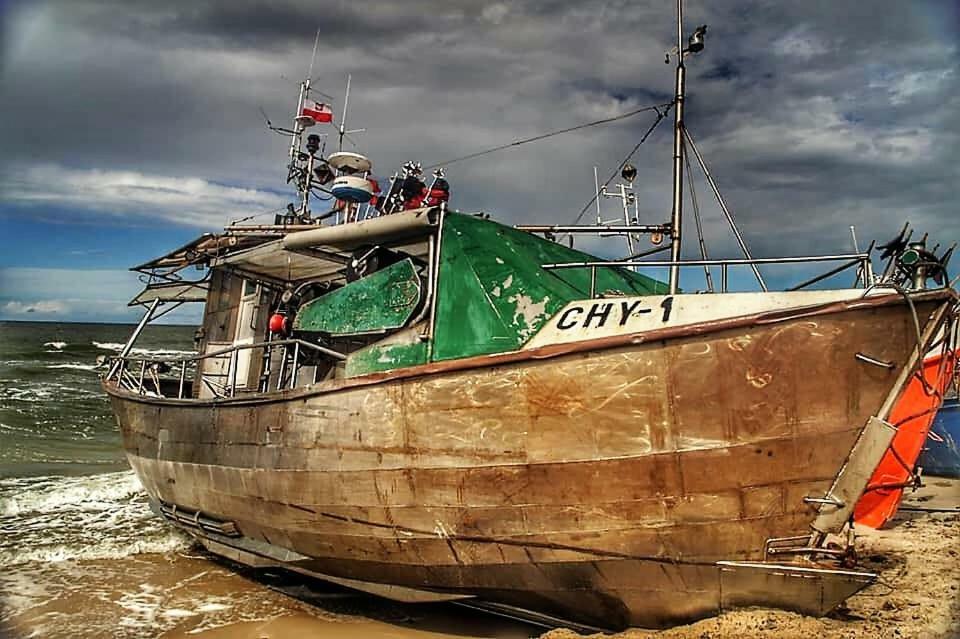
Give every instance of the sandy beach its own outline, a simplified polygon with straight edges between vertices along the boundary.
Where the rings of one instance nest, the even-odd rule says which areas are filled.
[[[167,554],[146,553],[115,560],[73,560],[7,567],[0,578],[6,633],[10,639],[86,637],[187,639],[278,639],[286,637],[380,637],[406,639],[445,637],[475,637],[569,639],[581,636],[566,630],[549,631],[450,605],[417,606],[397,604],[300,577],[270,572],[254,573],[216,562],[193,549]],[[769,610],[740,610],[660,632],[634,629],[613,636],[619,638],[705,639],[718,637],[943,638],[960,635],[960,481],[930,477],[923,489],[909,496],[891,527],[881,531],[860,529],[858,546],[864,566],[881,574],[878,583],[848,601],[845,607],[822,619]]]

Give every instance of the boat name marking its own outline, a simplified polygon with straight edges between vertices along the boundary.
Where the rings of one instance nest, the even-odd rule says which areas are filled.
[[[618,303],[608,302],[596,302],[586,306],[575,305],[565,309],[556,322],[556,327],[560,330],[568,330],[576,328],[601,328],[610,320],[612,311],[615,307],[619,312],[619,326],[625,326],[631,317],[651,313],[653,308],[643,308],[642,300],[622,301]],[[659,307],[663,310],[661,322],[665,323],[669,321],[673,306],[673,296],[664,299]]]

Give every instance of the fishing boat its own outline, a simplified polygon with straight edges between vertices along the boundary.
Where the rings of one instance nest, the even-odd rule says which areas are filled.
[[[893,409],[890,420],[897,431],[871,477],[854,510],[854,523],[874,528],[882,528],[896,515],[906,490],[915,490],[921,486],[921,475],[926,465],[919,460],[928,442],[939,444],[937,433],[930,434],[939,410],[946,410],[949,416],[949,404],[944,401],[956,382],[959,328],[955,322],[946,324],[935,342],[935,348],[925,356],[922,364]],[[906,223],[899,235],[883,247],[888,260],[880,279],[899,288],[905,287],[924,288],[927,275],[932,275],[942,286],[947,280],[946,268],[955,246],[951,246],[940,258],[926,248],[926,238],[911,243],[912,233]],[[933,470],[940,471],[935,461]]]
[[[948,416],[950,404],[943,399],[948,391],[956,369],[957,350],[946,349],[925,358],[920,372],[912,379],[892,412],[890,421],[897,426],[897,432],[869,481],[866,490],[854,509],[855,523],[880,529],[894,518],[907,489],[915,490],[921,486],[921,471],[930,470],[922,459],[925,448],[931,441],[938,443],[936,434],[931,435],[932,428],[943,410]],[[934,471],[940,470],[935,461]]]
[[[428,187],[420,165],[410,161],[379,194],[369,157],[342,149],[346,112],[339,123],[341,148],[327,155],[322,137],[306,130],[329,117],[330,108],[312,101],[309,77],[301,86],[291,135],[289,179],[300,191],[299,201],[267,225],[235,224],[136,267],[148,284],[130,303],[145,307],[145,315],[102,379],[121,430],[124,449],[156,512],[195,537],[212,553],[255,567],[281,567],[403,602],[450,601],[542,623],[584,630],[669,626],[742,606],[772,606],[822,616],[877,577],[856,567],[851,520],[854,507],[894,435],[892,411],[945,325],[954,320],[958,296],[949,286],[919,291],[873,285],[864,289],[726,292],[700,294],[680,289],[680,268],[840,260],[869,268],[869,254],[726,260],[682,260],[683,172],[691,139],[683,121],[685,58],[703,49],[705,26],[684,41],[682,7],[678,2],[675,99],[656,115],[674,115],[674,203],[668,222],[513,227],[451,206],[449,181],[439,168]],[[161,360],[134,355],[133,346],[146,324],[188,301],[205,304],[195,357]],[[649,235],[670,250],[668,283],[643,275],[643,260],[605,261],[556,241],[560,235]],[[331,202],[330,210],[314,211],[319,195]]]
[[[919,464],[925,475],[960,478],[960,401],[954,391],[953,397],[946,399],[937,415],[932,427],[931,434],[919,458]]]

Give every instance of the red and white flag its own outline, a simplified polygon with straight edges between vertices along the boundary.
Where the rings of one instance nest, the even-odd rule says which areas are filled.
[[[333,113],[330,107],[323,103],[319,103],[309,99],[305,99],[300,115],[311,118],[318,123],[331,123],[333,119]]]

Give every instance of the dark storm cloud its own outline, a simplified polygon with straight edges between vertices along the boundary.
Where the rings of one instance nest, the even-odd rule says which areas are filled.
[[[612,115],[671,96],[673,75],[662,59],[675,36],[672,2],[275,2],[40,1],[18,7],[7,21],[0,93],[0,134],[5,152],[0,165],[21,203],[51,190],[50,180],[64,183],[56,201],[66,205],[89,192],[87,207],[120,207],[126,194],[165,187],[180,178],[199,179],[176,197],[137,204],[192,224],[214,221],[218,197],[229,207],[264,206],[281,198],[261,190],[281,187],[286,141],[264,130],[258,110],[262,106],[275,122],[285,122],[294,101],[297,81],[306,71],[316,29],[321,31],[314,77],[321,90],[341,97],[346,73],[354,74],[349,125],[368,128],[358,139],[384,175],[409,158],[431,163],[538,133]],[[890,235],[907,217],[950,240],[960,236],[955,205],[960,124],[960,74],[956,71],[957,9],[949,2],[770,2],[731,0],[687,3],[687,28],[708,23],[707,50],[691,61],[687,122],[757,254],[847,248],[847,225],[856,223],[862,236]],[[506,220],[570,221],[591,195],[593,164],[606,175],[629,151],[652,120],[642,117],[449,167],[456,204],[468,210],[484,209]],[[644,221],[662,221],[669,214],[669,122],[657,131],[636,158]],[[719,254],[734,249],[703,184],[698,182],[701,205]],[[177,215],[190,196],[203,201],[199,213]]]

